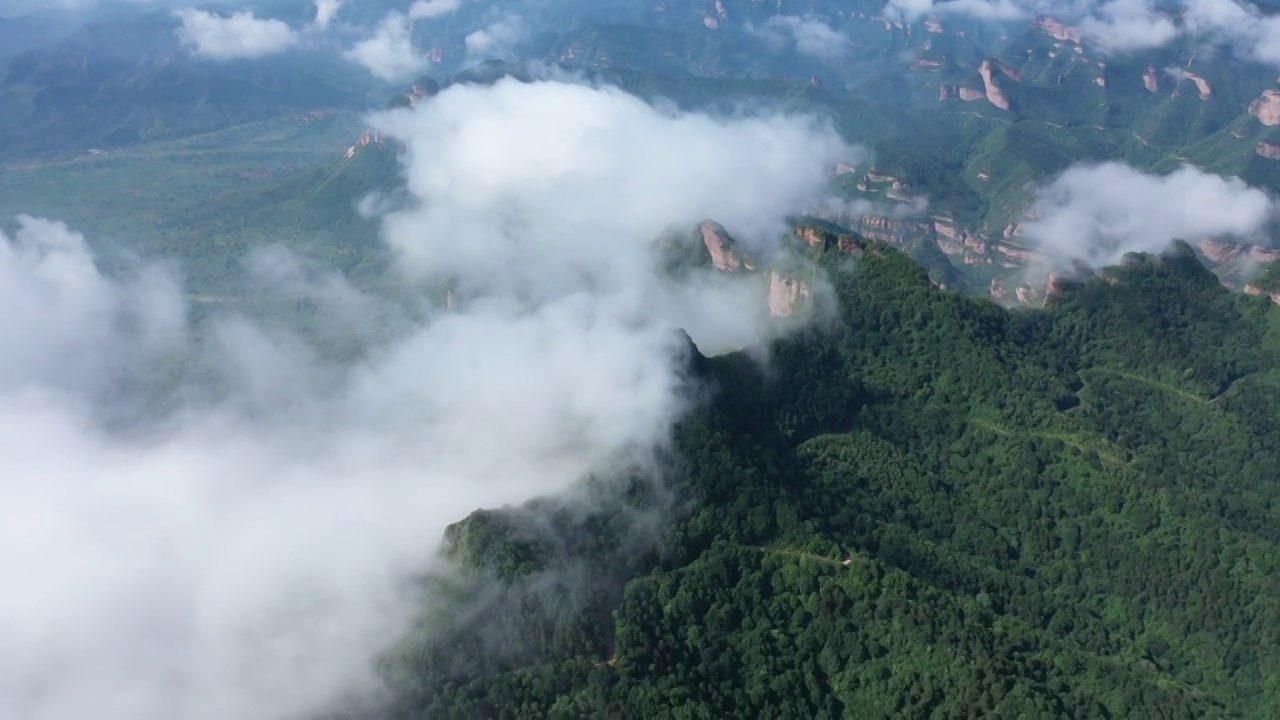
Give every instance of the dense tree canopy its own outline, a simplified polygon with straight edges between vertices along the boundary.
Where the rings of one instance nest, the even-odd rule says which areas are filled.
[[[586,483],[577,496],[472,516],[449,531],[458,573],[429,583],[432,600],[420,631],[385,662],[404,717],[1135,717],[1276,717],[1280,712],[1280,519],[1276,513],[1280,443],[1277,313],[1266,300],[1229,294],[1184,246],[1161,257],[1138,257],[1074,287],[1045,311],[1019,311],[937,290],[919,267],[897,251],[863,241],[856,264],[835,248],[814,254],[836,287],[837,319],[776,345],[766,367],[739,355],[697,359],[693,370],[715,390],[709,403],[676,428],[672,469],[660,482],[642,477]]]

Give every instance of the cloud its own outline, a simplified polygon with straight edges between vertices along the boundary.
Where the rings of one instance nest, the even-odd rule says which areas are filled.
[[[281,52],[297,44],[300,36],[287,24],[277,19],[259,19],[250,11],[240,11],[226,17],[211,12],[188,8],[174,12],[183,25],[178,31],[181,39],[196,55],[214,60],[253,59]]]
[[[528,37],[528,31],[522,19],[515,14],[508,14],[488,24],[485,28],[468,34],[464,39],[468,58],[474,61],[492,59],[514,60],[516,56],[514,51],[516,47]]]
[[[716,218],[741,240],[762,250],[785,231],[779,220],[827,185],[826,168],[852,153],[827,126],[808,118],[777,115],[720,120],[701,114],[666,114],[613,87],[596,88],[565,82],[519,83],[507,78],[493,88],[457,87],[415,111],[391,112],[373,119],[375,131],[408,143],[408,189],[417,196],[438,201],[388,216],[388,239],[410,268],[467,275],[490,282],[520,282],[534,286],[575,286],[583,262],[619,271],[671,222],[695,223],[707,215]],[[523,231],[545,234],[536,244],[526,241]],[[768,194],[754,191],[758,185],[778,188]],[[422,233],[419,228],[440,226],[441,233]],[[460,247],[451,238],[474,238]]]
[[[1100,6],[1095,14],[1085,17],[1078,26],[1083,37],[1107,49],[1119,52],[1147,49],[1164,46],[1178,37],[1180,30],[1171,17],[1155,7],[1151,0],[1113,0]]]
[[[793,42],[798,52],[826,61],[838,60],[847,54],[851,47],[851,41],[822,20],[814,16],[807,15],[803,17],[795,16],[775,16],[770,18],[760,30],[753,32],[779,48]]]
[[[125,282],[112,284],[100,276],[90,257],[83,237],[63,224],[20,215],[17,232],[11,238],[0,231],[0,308],[0,334],[8,348],[0,356],[0,392],[21,390],[29,386],[52,386],[90,396],[100,395],[108,381],[119,378],[130,363],[151,359],[154,349],[179,337],[185,321],[181,302],[173,299],[177,285],[171,274],[155,266]],[[132,340],[120,344],[119,329],[132,328]]]
[[[315,0],[316,14],[313,24],[315,27],[322,30],[327,28],[340,10],[344,4],[344,0]]]
[[[1255,5],[1238,3],[1231,0],[1188,0],[1184,20],[1187,31],[1195,36],[1231,45],[1239,57],[1280,67],[1280,15],[1262,13]]]
[[[1045,3],[1035,0],[890,0],[886,7],[885,13],[888,18],[903,21],[913,21],[930,14],[944,15],[949,14],[967,15],[983,19],[998,21],[1023,19],[1033,14]]]
[[[347,58],[363,66],[376,76],[387,81],[402,80],[423,71],[429,61],[415,49],[412,42],[412,20],[404,14],[392,12],[381,21],[372,36],[358,43],[344,54]]]
[[[394,642],[418,607],[410,580],[431,564],[444,526],[476,508],[501,506],[553,492],[661,447],[690,401],[684,345],[674,330],[685,327],[704,350],[758,343],[771,334],[758,279],[697,272],[679,281],[660,271],[658,236],[672,224],[714,217],[762,250],[774,245],[788,212],[827,193],[826,168],[851,152],[826,124],[778,114],[724,118],[661,112],[618,90],[560,82],[487,86],[453,86],[415,109],[381,113],[371,124],[405,144],[404,177],[414,205],[383,218],[384,239],[397,251],[403,274],[431,288],[450,282],[458,296],[451,312],[414,297],[407,308],[371,296],[277,246],[247,257],[247,273],[276,297],[313,299],[318,309],[305,331],[213,307],[212,317],[191,327],[174,273],[151,265],[109,277],[99,271],[84,239],[59,224],[22,217],[15,235],[0,240],[0,456],[0,578],[0,712],[32,720],[86,717],[120,720],[306,717],[345,699],[379,691],[370,659]],[[165,401],[142,421],[104,422],[119,401],[121,373],[134,379],[128,399]],[[342,360],[319,348],[354,334],[359,345]]]
[[[1035,208],[1039,218],[1023,225],[1024,234],[1051,257],[1069,262],[1077,259],[1095,267],[1117,263],[1127,252],[1160,252],[1177,238],[1192,242],[1208,237],[1226,236],[1257,240],[1276,217],[1278,206],[1264,191],[1250,187],[1238,178],[1223,178],[1187,165],[1165,176],[1145,174],[1118,162],[1070,167],[1039,192]]]
[[[462,5],[462,0],[417,0],[410,7],[408,14],[409,19],[429,19],[439,17],[456,11]]]

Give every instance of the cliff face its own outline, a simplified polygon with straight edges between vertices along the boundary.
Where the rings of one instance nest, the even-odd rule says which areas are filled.
[[[724,227],[713,221],[708,220],[700,224],[699,231],[712,260],[713,268],[723,272],[750,272],[756,269],[754,264],[737,250],[735,243],[728,234]]]
[[[1280,304],[1280,293],[1268,292],[1257,286],[1252,284],[1246,284],[1243,289],[1243,293],[1254,296],[1267,296],[1274,304]]]
[[[1211,85],[1206,79],[1190,72],[1183,72],[1183,77],[1188,80],[1192,81],[1197,88],[1201,100],[1208,100],[1213,94],[1213,90]]]
[[[700,224],[698,230],[711,259],[713,267],[719,272],[732,273],[754,273],[757,269],[756,264],[736,247],[736,243],[723,227],[713,221],[707,220]],[[813,297],[810,285],[800,278],[770,270],[766,302],[770,317],[787,317],[793,315],[804,300]],[[802,227],[797,229],[797,236],[813,247],[827,248],[836,239],[813,227]]]
[[[1280,250],[1255,245],[1234,243],[1213,239],[1203,239],[1196,245],[1205,258],[1219,264],[1228,264],[1244,261],[1254,263],[1267,264],[1280,260]]]
[[[989,102],[996,107],[1005,110],[1010,110],[1010,102],[1004,92],[996,83],[993,77],[993,64],[990,60],[986,60],[979,66],[979,72],[982,78],[984,86],[984,93]]]
[[[342,158],[343,163],[348,162],[354,158],[360,150],[371,145],[385,146],[385,142],[382,137],[370,129],[366,128],[362,133],[357,142],[348,148],[345,152]]]
[[[811,297],[811,290],[807,284],[796,278],[784,276],[776,272],[771,272],[768,299],[768,305],[771,317],[784,317],[792,315],[802,300]]]
[[[1039,28],[1048,35],[1058,41],[1067,42],[1080,43],[1082,38],[1077,28],[1065,24],[1051,17],[1042,17],[1036,23]]]
[[[1145,89],[1152,93],[1157,93],[1160,89],[1159,77],[1154,66],[1148,66],[1143,76],[1143,82]]]
[[[1270,126],[1280,125],[1280,90],[1268,89],[1257,99],[1250,104],[1248,112],[1259,120],[1263,125]]]

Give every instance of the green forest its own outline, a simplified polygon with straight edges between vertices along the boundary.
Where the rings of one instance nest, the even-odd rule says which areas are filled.
[[[936,289],[921,268],[895,249],[827,230],[825,248],[808,250],[835,288],[836,317],[775,345],[765,363],[739,354],[707,358],[690,349],[688,372],[708,390],[705,402],[678,426],[661,471],[587,481],[573,495],[476,514],[449,528],[446,545],[454,570],[423,580],[426,611],[411,638],[384,659],[383,670],[396,692],[395,717],[824,718],[1102,717],[1111,718],[1280,717],[1280,521],[1276,509],[1280,443],[1280,313],[1265,299],[1229,293],[1181,243],[1163,256],[1135,256],[1095,277],[1072,284],[1044,310],[1015,310]]]

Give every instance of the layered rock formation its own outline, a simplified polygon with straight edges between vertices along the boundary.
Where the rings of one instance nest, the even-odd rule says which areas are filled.
[[[1197,247],[1204,257],[1215,263],[1222,264],[1231,264],[1243,261],[1260,264],[1267,264],[1280,260],[1280,250],[1249,244],[1241,244],[1215,239],[1204,239],[1197,243]]]
[[[1268,89],[1257,99],[1251,103],[1248,109],[1249,114],[1257,118],[1263,125],[1270,126],[1280,125],[1280,90]]]
[[[756,269],[754,264],[736,249],[736,245],[723,226],[713,221],[707,220],[699,225],[699,231],[712,260],[713,267],[719,271],[728,272],[750,272]]]
[[[1065,24],[1053,18],[1045,16],[1039,19],[1036,24],[1045,33],[1058,41],[1080,43],[1082,38],[1081,34],[1077,28]]]
[[[1010,103],[1007,97],[1003,91],[995,82],[993,78],[993,63],[989,60],[984,60],[979,67],[979,72],[982,78],[984,86],[985,96],[992,105],[1001,109],[1006,110],[1010,110]]]
[[[1273,144],[1262,142],[1257,145],[1255,149],[1256,154],[1267,159],[1280,161],[1280,145]]]

